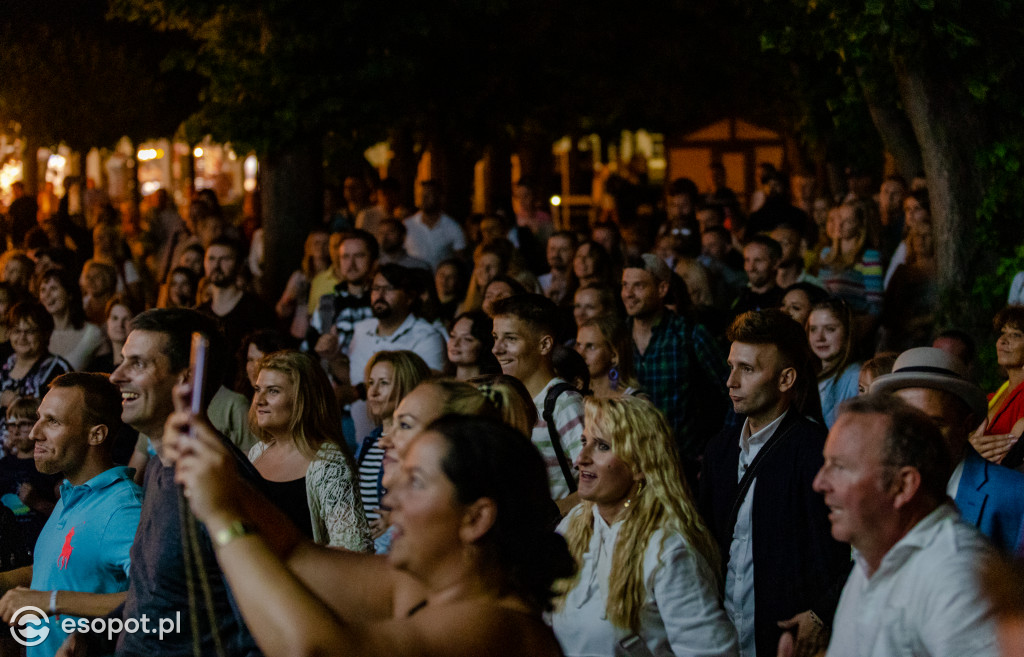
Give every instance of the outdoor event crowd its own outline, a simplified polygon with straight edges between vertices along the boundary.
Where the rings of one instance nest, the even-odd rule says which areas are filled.
[[[966,332],[937,324],[936,238],[925,184],[852,172],[842,198],[819,196],[816,181],[763,166],[750,205],[725,186],[725,169],[713,163],[704,190],[690,179],[675,179],[658,195],[627,173],[613,181],[585,231],[557,229],[529,180],[519,180],[510,209],[458,221],[447,215],[439,183],[421,182],[417,209],[403,208],[397,182],[348,177],[339,196],[328,195],[322,224],[308,233],[301,264],[273,305],[261,276],[266,243],[253,205],[231,221],[210,189],[197,191],[182,214],[165,191],[116,209],[93,185],[72,184],[64,198],[31,198],[18,182],[2,225],[7,247],[0,257],[0,596],[0,614],[29,655],[725,655],[1022,655],[1024,629],[1024,373],[1024,275],[993,320],[995,344],[976,344]],[[201,413],[191,411],[193,333],[209,339]],[[979,350],[994,350],[1007,382],[987,394],[979,385]],[[159,636],[140,628],[140,619],[175,627]],[[21,650],[5,637],[0,654]]]

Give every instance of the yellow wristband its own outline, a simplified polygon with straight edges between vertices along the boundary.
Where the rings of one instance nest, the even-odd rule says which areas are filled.
[[[214,533],[212,536],[213,541],[216,547],[223,547],[230,543],[237,538],[256,533],[255,528],[239,520],[235,520],[226,527]]]

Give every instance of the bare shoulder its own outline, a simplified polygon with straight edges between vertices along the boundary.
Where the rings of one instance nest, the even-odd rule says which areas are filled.
[[[385,623],[375,624],[370,641],[377,649],[373,654],[390,655],[415,655],[419,657],[471,657],[486,655],[495,657],[529,655],[540,657],[558,657],[562,654],[554,635],[538,614],[528,612],[516,605],[471,600],[463,602],[437,606],[425,605],[410,617],[396,618]]]

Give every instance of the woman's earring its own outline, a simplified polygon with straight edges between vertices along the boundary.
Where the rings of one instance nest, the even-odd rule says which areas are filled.
[[[617,367],[613,366],[608,372],[608,376],[610,383],[610,387],[613,391],[617,390],[618,384],[620,377]]]
[[[634,496],[638,496],[644,488],[644,481],[642,478],[639,482],[637,490]],[[632,496],[624,503],[624,508],[628,509],[631,505],[632,501]]]

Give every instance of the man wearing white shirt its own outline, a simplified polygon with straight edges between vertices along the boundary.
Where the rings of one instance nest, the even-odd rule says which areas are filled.
[[[435,271],[439,263],[466,248],[465,236],[461,227],[455,220],[441,211],[441,189],[437,182],[429,180],[421,183],[421,210],[404,221],[407,232],[405,246],[409,256],[429,263]]]
[[[831,538],[826,509],[810,485],[820,466],[825,436],[812,359],[802,326],[778,310],[744,312],[727,331],[731,344],[727,385],[735,412],[744,418],[742,426],[728,426],[711,440],[705,452],[700,482],[699,508],[718,544],[725,568],[724,607],[738,634],[741,657],[773,656],[783,629],[795,627],[805,640],[822,640],[822,629],[829,623],[849,561],[848,549]]]
[[[976,568],[990,550],[983,536],[963,521],[945,493],[953,463],[938,428],[926,415],[895,396],[875,393],[845,401],[829,434],[824,451],[825,462],[814,481],[814,489],[824,495],[834,538],[852,545],[855,564],[844,587],[835,617],[828,657],[984,657],[997,655],[995,624],[977,583]]]
[[[416,277],[423,273],[395,264],[387,264],[379,266],[373,277],[370,298],[373,317],[356,323],[349,349],[349,381],[359,392],[359,401],[353,402],[351,411],[357,439],[363,439],[372,429],[365,412],[364,370],[372,355],[380,351],[408,350],[418,354],[433,371],[441,371],[445,365],[446,343],[443,334],[429,322],[414,315],[418,305],[418,287]]]

